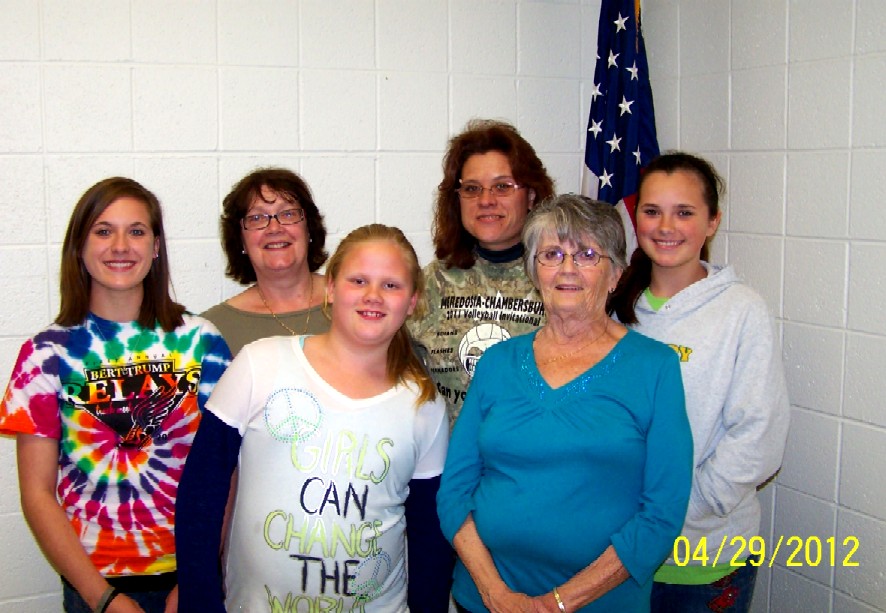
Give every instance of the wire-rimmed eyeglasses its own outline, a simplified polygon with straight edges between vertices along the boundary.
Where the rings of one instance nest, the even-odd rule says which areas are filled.
[[[586,249],[571,253],[567,253],[558,248],[551,248],[542,250],[536,253],[535,259],[542,265],[548,267],[559,267],[563,262],[566,256],[571,256],[576,267],[592,267],[597,265],[602,258],[613,259],[609,256],[601,254],[591,248]]]
[[[241,221],[242,227],[246,230],[261,230],[268,227],[272,218],[277,220],[280,225],[291,225],[299,223],[305,219],[305,214],[303,208],[294,208],[281,211],[276,214],[258,213],[244,215]]]
[[[500,181],[487,188],[475,183],[465,183],[455,190],[462,199],[472,199],[479,198],[486,189],[495,197],[506,197],[511,195],[518,189],[523,187],[512,182]]]

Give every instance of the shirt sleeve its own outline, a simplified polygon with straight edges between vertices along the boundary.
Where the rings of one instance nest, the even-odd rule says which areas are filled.
[[[473,494],[479,483],[483,467],[479,446],[479,432],[483,419],[483,405],[487,388],[487,378],[492,377],[491,364],[491,356],[488,352],[478,363],[461,412],[452,433],[440,487],[437,497],[437,508],[443,533],[450,543],[469,515],[474,509]]]
[[[206,404],[206,408],[225,424],[237,430],[241,438],[245,433],[252,409],[253,386],[255,379],[253,372],[252,358],[249,346],[243,348],[230,363],[216,383]]]
[[[639,511],[610,539],[620,560],[635,581],[640,584],[647,582],[654,572],[669,555],[675,538],[680,534],[686,511],[692,481],[693,443],[686,411],[681,375],[677,355],[668,349],[657,369],[652,362],[639,376],[652,378],[651,388],[652,416],[646,432],[646,457]]]
[[[0,434],[13,435],[20,434],[30,434],[59,440],[61,433],[61,425],[59,409],[61,387],[59,375],[59,360],[57,354],[49,348],[53,347],[49,342],[41,349],[33,338],[22,345],[0,407]]]
[[[782,462],[789,424],[789,405],[782,361],[774,335],[774,326],[762,299],[753,302],[741,324],[742,328],[733,373],[722,414],[725,433],[714,450],[696,470],[692,501],[687,516],[695,519],[708,515],[726,516],[760,484],[774,474]]]
[[[419,613],[446,613],[449,608],[449,596],[455,559],[455,554],[440,530],[435,501],[440,482],[440,476],[425,479],[414,479],[409,482],[409,494],[405,502],[405,509],[408,555],[408,604],[410,612]]]
[[[419,410],[416,421],[416,432],[419,445],[419,455],[413,477],[415,479],[427,479],[438,476],[443,472],[449,440],[449,430],[445,404],[439,394],[435,400],[424,404]]]
[[[233,358],[226,342],[218,331],[209,321],[205,319],[203,332],[201,337],[204,348],[201,361],[201,374],[198,392],[198,403],[201,411],[205,409],[206,402],[215,386]]]
[[[203,416],[187,460],[178,488],[176,503],[176,550],[179,593],[179,610],[183,612],[198,611],[206,613],[224,613],[225,609],[220,555],[224,515],[233,473],[237,463],[242,438],[236,429],[226,425],[208,411]]]

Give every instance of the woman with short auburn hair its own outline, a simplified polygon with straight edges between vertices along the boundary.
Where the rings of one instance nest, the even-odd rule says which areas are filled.
[[[323,297],[323,277],[314,273],[326,262],[328,255],[325,249],[326,231],[321,214],[305,181],[295,173],[285,168],[268,167],[255,170],[241,179],[224,199],[220,223],[223,249],[227,258],[226,276],[243,285],[250,285],[243,292],[205,311],[202,315],[218,326],[235,356],[245,344],[267,336],[318,333],[328,330],[328,321],[321,312]]]

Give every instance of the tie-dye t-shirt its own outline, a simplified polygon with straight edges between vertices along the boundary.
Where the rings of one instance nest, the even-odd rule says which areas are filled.
[[[89,315],[84,324],[72,327],[50,326],[23,344],[0,408],[0,434],[26,433],[59,440],[60,477],[57,492],[62,506],[97,570],[106,576],[161,573],[175,570],[174,509],[178,482],[197,427],[204,402],[230,360],[230,354],[219,332],[206,320],[185,313],[184,324],[173,331],[143,328],[136,323],[117,323]]]

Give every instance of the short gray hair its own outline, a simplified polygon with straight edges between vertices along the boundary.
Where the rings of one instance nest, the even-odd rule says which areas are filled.
[[[536,273],[535,260],[541,237],[546,232],[555,233],[560,241],[571,241],[583,247],[589,238],[593,240],[604,254],[610,257],[614,266],[623,271],[626,267],[626,244],[622,218],[612,205],[583,196],[572,194],[562,194],[545,200],[534,207],[523,229],[522,238],[525,247],[524,260],[524,269],[534,285],[538,288],[538,278]]]

